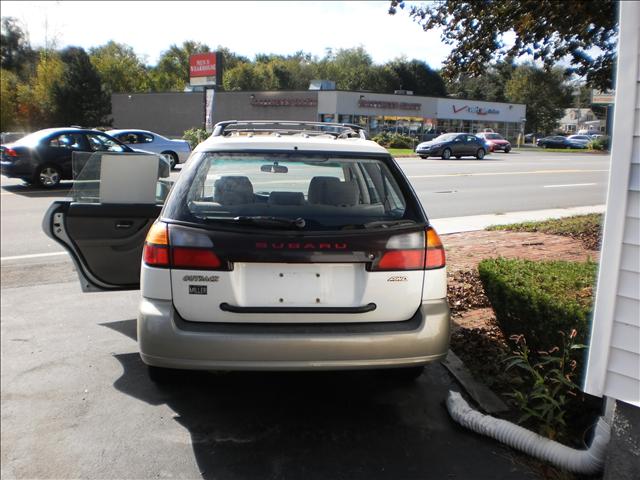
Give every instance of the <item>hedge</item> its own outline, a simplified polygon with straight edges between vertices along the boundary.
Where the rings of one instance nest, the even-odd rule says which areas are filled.
[[[569,332],[573,329],[577,330],[576,343],[587,343],[590,331],[590,323],[597,266],[596,262],[542,261],[534,261],[515,259],[496,258],[482,260],[477,268],[486,294],[492,305],[498,323],[506,336],[523,334],[531,350],[547,350],[559,344],[559,331]]]

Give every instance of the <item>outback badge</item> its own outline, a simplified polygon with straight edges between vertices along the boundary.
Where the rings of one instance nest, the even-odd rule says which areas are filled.
[[[387,279],[387,282],[405,282],[407,281],[407,277],[405,276],[392,276]]]

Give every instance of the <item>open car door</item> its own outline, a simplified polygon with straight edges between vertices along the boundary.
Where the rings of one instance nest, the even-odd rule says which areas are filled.
[[[169,180],[170,167],[162,157],[152,154],[96,152],[89,159],[77,157],[73,162],[82,162],[83,166],[74,182],[70,200],[56,201],[49,207],[43,219],[42,228],[47,235],[65,248],[73,260],[84,292],[139,289],[140,267],[143,245],[148,230],[159,215],[171,184]]]

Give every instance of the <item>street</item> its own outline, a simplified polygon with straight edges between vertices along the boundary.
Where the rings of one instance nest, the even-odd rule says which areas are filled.
[[[192,373],[179,384],[161,389],[150,382],[137,352],[135,319],[139,292],[82,294],[70,261],[60,247],[43,234],[39,226],[45,210],[54,199],[65,196],[70,184],[52,192],[26,188],[3,177],[1,194],[2,286],[1,304],[2,478],[205,478],[228,479],[259,478],[405,479],[409,478],[508,479],[534,478],[523,459],[499,444],[466,431],[451,421],[443,404],[448,390],[460,388],[440,363],[433,363],[415,384],[400,384],[377,372],[271,373]],[[399,159],[402,165],[432,219],[501,212],[604,204],[609,160],[608,155],[528,153],[494,154],[484,160]]]

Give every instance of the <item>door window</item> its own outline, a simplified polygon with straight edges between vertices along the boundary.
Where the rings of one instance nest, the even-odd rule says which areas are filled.
[[[97,134],[87,134],[87,137],[91,151],[100,151],[119,152],[123,152],[126,150],[121,145],[117,143],[113,140],[106,136]]]
[[[59,148],[75,150],[82,150],[82,137],[80,134],[68,133],[66,134],[62,134],[51,138],[48,143],[48,146],[54,148]]]

